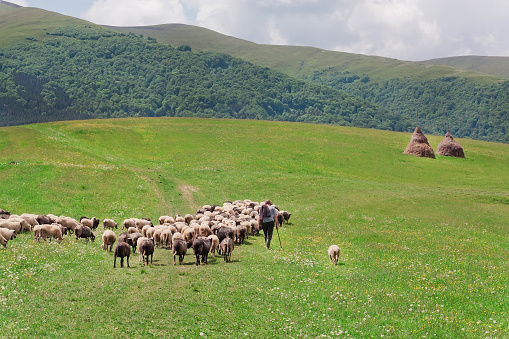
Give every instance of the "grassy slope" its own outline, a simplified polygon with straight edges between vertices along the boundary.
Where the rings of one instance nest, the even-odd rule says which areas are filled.
[[[15,43],[19,43],[28,42],[27,38],[40,40],[46,38],[46,32],[50,32],[56,28],[69,25],[95,25],[83,20],[53,12],[31,7],[15,7],[0,3],[0,48]]]
[[[423,159],[401,154],[411,135],[372,130],[290,123],[166,118],[83,121],[0,128],[0,207],[15,213],[28,212],[111,217],[121,222],[122,218],[193,212],[197,206],[244,198],[259,200],[269,197],[282,208],[292,212],[292,224],[280,230],[284,250],[277,249],[277,237],[271,252],[264,251],[262,237],[251,237],[246,245],[235,247],[232,264],[225,264],[219,256],[207,266],[195,267],[189,255],[184,266],[173,267],[168,250],[156,249],[154,265],[142,268],[133,257],[131,269],[112,269],[112,255],[101,251],[99,238],[95,243],[77,242],[70,237],[59,243],[33,243],[30,233],[19,237],[0,250],[0,320],[4,336],[32,336],[149,337],[253,337],[335,337],[342,333],[346,337],[392,336],[397,337],[503,337],[509,335],[507,216],[509,212],[509,145],[459,139],[468,158]],[[330,265],[325,251],[331,243],[338,243],[343,250],[338,267]],[[430,143],[435,149],[442,137],[429,136]]]
[[[509,79],[509,57],[478,56],[457,56],[459,57],[454,57],[434,59],[426,61],[426,63],[438,64],[450,66],[464,69],[487,74],[490,74],[501,77],[505,79]]]
[[[445,76],[462,76],[481,83],[497,82],[500,78],[494,76],[442,65],[433,65],[423,62],[411,62],[374,56],[329,51],[311,47],[262,45],[224,35],[205,28],[180,24],[168,24],[145,27],[110,27],[116,30],[155,37],[158,41],[175,45],[187,44],[197,51],[207,50],[227,53],[261,66],[275,69],[296,77],[312,74],[316,70],[332,67],[355,74],[369,74],[373,81],[380,81],[394,78],[409,77],[425,80],[433,79]]]

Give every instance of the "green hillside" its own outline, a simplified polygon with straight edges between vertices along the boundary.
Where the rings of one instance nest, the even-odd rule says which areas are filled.
[[[96,26],[86,21],[72,17],[66,16],[58,13],[47,11],[41,9],[28,7],[17,7],[0,1],[0,48],[8,46],[17,43],[40,41],[45,38],[47,33],[59,27],[71,25],[87,25]]]
[[[158,43],[152,38],[144,39],[133,34],[123,34],[100,27],[78,26],[68,26],[48,33],[48,38],[39,44],[18,44],[0,51],[0,118],[0,126],[60,120],[95,118],[158,116],[186,116],[296,121],[347,125],[405,131],[410,129],[410,123],[391,114],[385,110],[359,98],[331,88],[295,79],[281,73],[257,66],[225,54],[206,52],[198,53]]]
[[[509,57],[480,56],[458,56],[456,57],[452,57],[427,60],[426,63],[445,65],[487,74],[491,74],[505,79],[509,79]]]
[[[467,158],[419,158],[402,154],[411,134],[332,126],[279,122],[175,118],[142,118],[76,121],[0,128],[0,207],[13,213],[50,213],[78,218],[83,215],[111,218],[119,222],[128,217],[148,217],[155,221],[161,214],[194,213],[198,206],[242,199],[261,200],[269,198],[281,208],[291,212],[290,223],[279,230],[283,250],[275,234],[272,251],[264,250],[263,235],[250,237],[245,245],[235,245],[231,263],[225,264],[221,255],[210,259],[208,265],[195,266],[191,249],[180,266],[174,266],[170,251],[156,248],[153,265],[142,267],[135,255],[130,258],[132,268],[113,269],[113,255],[100,249],[102,226],[96,231],[96,242],[76,241],[72,234],[60,242],[34,241],[31,232],[19,236],[0,249],[0,321],[3,337],[146,337],[199,338],[378,337],[410,338],[423,337],[452,338],[507,337],[509,322],[509,247],[507,242],[509,205],[509,145],[460,139]],[[339,265],[330,265],[326,248],[337,243],[342,249]],[[430,143],[435,150],[442,137],[429,136]]]
[[[329,51],[312,47],[263,45],[224,35],[205,28],[181,24],[167,24],[143,27],[109,27],[116,30],[154,37],[160,42],[176,45],[188,45],[197,51],[211,51],[225,53],[235,56],[264,67],[268,67],[298,78],[311,75],[316,71],[331,67],[359,75],[368,74],[372,81],[378,82],[398,78],[409,77],[415,80],[427,80],[450,76],[458,76],[466,78],[477,83],[496,83],[502,78],[450,66],[434,65],[424,62],[412,62],[374,56]]]

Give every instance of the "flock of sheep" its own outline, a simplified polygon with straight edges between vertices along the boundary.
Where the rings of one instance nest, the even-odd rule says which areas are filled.
[[[240,245],[251,235],[259,234],[258,219],[258,212],[261,205],[256,201],[246,200],[227,201],[222,205],[205,205],[197,211],[195,215],[160,216],[158,225],[154,225],[150,219],[146,218],[137,219],[133,218],[124,220],[121,225],[122,232],[117,236],[112,229],[120,227],[113,219],[104,219],[102,223],[104,228],[101,247],[105,250],[114,252],[114,267],[116,267],[117,256],[120,260],[120,266],[123,267],[125,257],[129,268],[129,258],[131,254],[138,252],[140,261],[145,265],[152,261],[155,247],[171,249],[175,266],[177,256],[181,265],[188,249],[192,247],[196,260],[196,265],[207,262],[209,252],[213,258],[216,252],[224,257],[225,262],[231,261],[231,256],[235,243]],[[32,231],[36,240],[52,238],[60,241],[67,233],[74,233],[77,239],[82,238],[95,240],[94,230],[99,226],[100,220],[94,217],[90,218],[82,217],[79,221],[73,218],[64,216],[27,214],[15,215],[0,209],[0,244],[6,247],[8,241],[15,238],[17,234],[26,230]],[[279,223],[288,222],[291,214],[285,211],[279,211],[278,216]]]

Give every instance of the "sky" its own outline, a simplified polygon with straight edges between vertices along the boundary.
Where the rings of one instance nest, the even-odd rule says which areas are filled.
[[[97,24],[117,26],[140,26],[170,23],[180,23],[208,28],[220,33],[262,44],[309,46],[329,50],[387,57],[403,60],[418,61],[444,57],[466,55],[509,56],[509,18],[509,1],[502,0],[265,0],[52,0],[8,0],[23,6],[36,7],[87,20]]]

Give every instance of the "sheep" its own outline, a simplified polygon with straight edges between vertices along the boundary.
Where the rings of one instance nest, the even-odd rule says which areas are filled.
[[[130,245],[124,242],[117,242],[117,243],[114,250],[114,269],[116,266],[116,260],[117,256],[120,257],[120,261],[121,267],[123,267],[124,257],[127,257],[127,267],[131,267],[129,265],[129,258],[131,251]]]
[[[36,221],[37,221],[39,225],[46,224],[52,224],[56,219],[54,220],[50,217],[46,215],[39,215],[36,217]]]
[[[213,234],[211,236],[210,234],[207,238],[211,240],[211,245],[210,252],[212,257],[215,257],[215,251],[218,249],[219,245],[219,240],[217,236]]]
[[[75,229],[78,225],[78,221],[70,217],[61,216],[59,217],[58,217],[56,221],[57,223],[62,225],[68,229],[68,231],[76,232],[75,231]]]
[[[166,228],[162,231],[161,236],[161,244],[167,249],[171,248],[172,242],[172,236],[173,234],[170,228]]]
[[[292,214],[286,211],[280,211],[280,212],[283,216],[284,222],[285,220],[288,225],[289,223],[289,219],[291,215]]]
[[[221,252],[223,253],[225,262],[231,262],[231,254],[234,249],[234,244],[232,239],[228,237],[226,237],[221,241],[220,246]]]
[[[328,250],[328,254],[330,259],[333,264],[337,265],[340,253],[340,248],[336,245],[331,245]]]
[[[200,259],[201,257],[201,262],[207,264],[208,254],[210,250],[211,246],[211,240],[202,236],[197,236],[194,238],[193,245],[193,251],[196,257],[196,266],[200,265]]]
[[[156,230],[154,227],[150,227],[146,230],[145,237],[150,238],[152,238]]]
[[[137,249],[138,243],[138,239],[142,237],[143,236],[139,233],[133,233],[129,235],[131,236],[130,237],[129,241],[131,241],[130,246],[131,244],[132,248],[133,253],[135,253]]]
[[[171,218],[168,216],[160,216],[158,220],[160,225],[161,225],[165,223],[166,223],[167,218]]]
[[[128,234],[139,233],[139,230],[135,227],[129,227],[127,231]]]
[[[27,222],[30,226],[29,230],[30,230],[35,226],[39,224],[37,220],[38,215],[26,213],[22,213],[20,217],[26,220]]]
[[[209,226],[203,224],[199,226],[199,234],[200,234],[206,237],[210,236],[212,233],[212,232]]]
[[[190,214],[186,214],[184,217],[185,222],[188,224],[190,224],[193,219],[194,221],[194,217]]]
[[[78,238],[83,238],[87,239],[87,243],[90,238],[93,242],[95,240],[95,236],[92,231],[89,227],[81,224],[78,224],[75,229],[76,240],[80,239]]]
[[[109,252],[111,252],[113,248],[112,247],[116,240],[116,236],[114,232],[110,230],[105,230],[102,235],[102,239],[103,243],[102,242],[101,248],[107,251],[109,246]]]
[[[1,227],[0,228],[0,235],[1,235],[7,240],[11,240],[15,238],[17,236],[15,231],[13,230]]]
[[[239,244],[243,244],[246,234],[246,227],[242,225],[239,225],[235,227],[234,232],[235,242],[237,242]]]
[[[122,230],[127,229],[130,227],[136,227],[136,219],[132,218],[128,218],[130,219],[125,219],[122,224]]]
[[[5,238],[0,234],[0,243],[5,249],[7,246],[8,240]]]
[[[61,241],[63,239],[62,235],[62,231],[59,225],[53,224],[49,225],[39,225],[38,229],[39,237],[44,239],[45,240],[48,238],[54,238]]]
[[[16,234],[19,234],[21,232],[22,228],[22,222],[20,221],[13,221],[13,219],[9,218],[11,219],[0,219],[0,227],[6,228],[12,230],[14,230]]]
[[[178,254],[179,258],[179,265],[182,265],[185,255],[187,251],[187,245],[186,243],[183,239],[177,238],[173,240],[172,248],[172,252],[174,259],[174,265],[176,265],[176,257]]]
[[[146,225],[153,226],[152,222],[146,218],[141,218],[143,219],[136,219],[135,223],[137,228],[140,230]]]
[[[138,255],[139,255],[139,262],[142,262],[142,257],[143,259],[141,252],[141,243],[142,245],[143,241],[149,239],[143,236],[138,238],[136,243]]]
[[[131,235],[126,232],[123,232],[119,234],[117,241],[120,242],[127,242],[127,239],[131,239],[130,237]]]
[[[99,219],[95,217],[89,218],[85,217],[81,217],[80,219],[80,223],[90,228],[90,229],[95,230],[98,226],[100,222],[100,220]]]
[[[150,255],[150,264],[152,264],[153,255],[154,251],[154,240],[155,239],[152,238],[148,239],[144,239],[139,247],[138,252],[142,255],[143,259],[143,265],[145,265],[145,259],[148,266],[148,260]]]
[[[176,215],[175,220],[175,222],[179,222],[186,223],[185,218],[179,215]]]
[[[228,227],[223,226],[218,229],[216,234],[218,238],[220,243],[227,237],[234,239],[234,230]]]
[[[145,237],[147,237],[146,234],[147,230],[151,228],[153,226],[148,225],[144,225],[141,230],[141,234]]]
[[[186,229],[183,234],[184,240],[189,241],[195,236],[195,232],[194,229],[188,228],[190,229]]]
[[[163,230],[161,229],[155,229],[155,230],[152,236],[154,240],[155,246],[158,246],[156,247],[160,248],[162,244],[161,243],[161,235]]]
[[[118,224],[113,220],[111,219],[104,219],[103,222],[103,228],[106,229],[113,229],[113,228],[117,229]]]

